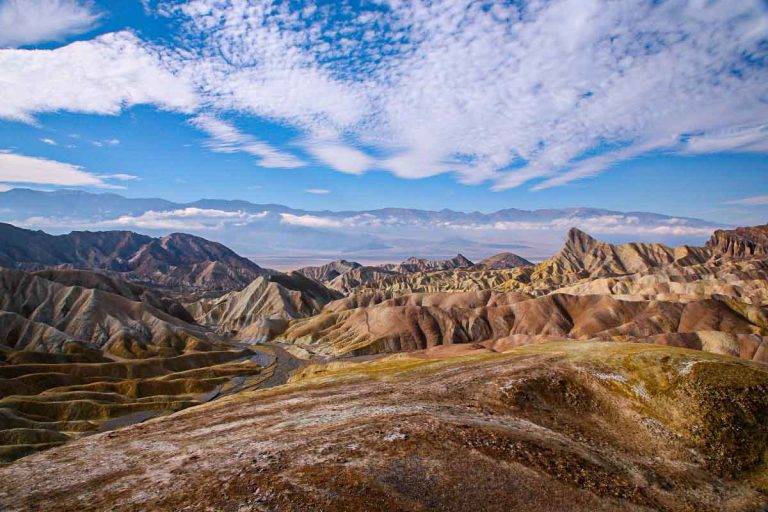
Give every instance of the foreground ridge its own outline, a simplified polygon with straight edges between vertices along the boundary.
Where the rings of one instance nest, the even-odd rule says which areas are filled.
[[[85,438],[60,448],[30,456],[0,470],[0,502],[5,510],[27,510],[42,506],[49,510],[296,510],[479,510],[690,510],[756,510],[768,504],[759,484],[763,470],[753,473],[768,445],[768,373],[763,366],[690,350],[621,343],[557,343],[516,349],[502,354],[468,347],[464,354],[429,351],[364,363],[311,366],[294,376],[290,385],[259,392],[246,392],[133,427]]]

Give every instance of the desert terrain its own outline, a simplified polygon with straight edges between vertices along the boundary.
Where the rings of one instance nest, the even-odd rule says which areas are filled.
[[[346,259],[284,272],[264,268],[212,241],[183,234],[154,238],[129,232],[78,232],[55,236],[4,224],[0,232],[0,507],[4,510],[552,510],[766,510],[768,498],[768,225],[715,231],[705,245],[672,247],[657,243],[609,244],[572,228],[558,252],[536,264],[508,251],[474,262],[459,254],[443,261],[413,257],[398,263],[368,266]]]

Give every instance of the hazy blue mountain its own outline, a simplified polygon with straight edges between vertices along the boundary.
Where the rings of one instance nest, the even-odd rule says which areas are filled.
[[[90,193],[77,190],[41,191],[17,188],[0,193],[0,220],[26,228],[41,229],[54,233],[66,233],[72,230],[128,230],[153,236],[161,236],[180,231],[194,234],[223,243],[265,265],[286,268],[318,264],[349,255],[366,264],[399,261],[406,257],[447,258],[461,252],[471,259],[478,260],[507,249],[533,260],[548,256],[558,248],[566,231],[571,227],[578,227],[610,241],[644,240],[665,242],[670,244],[701,243],[720,225],[700,219],[676,217],[650,212],[622,212],[588,207],[529,210],[509,208],[491,212],[464,212],[447,209],[436,211],[402,208],[387,208],[363,211],[309,211],[276,204],[262,204],[239,200],[202,199],[184,204],[156,198],[128,198],[112,193]]]

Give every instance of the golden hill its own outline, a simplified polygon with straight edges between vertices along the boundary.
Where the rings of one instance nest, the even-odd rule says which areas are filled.
[[[696,351],[648,345],[615,343],[559,343],[518,348],[502,354],[480,349],[451,354],[429,351],[361,363],[338,363],[308,367],[285,386],[265,391],[245,392],[136,426],[80,439],[66,445],[26,457],[0,469],[0,507],[9,511],[44,509],[50,511],[140,510],[421,511],[425,510],[612,511],[758,511],[768,506],[765,490],[768,476],[762,460],[768,444],[768,372],[763,365]]]

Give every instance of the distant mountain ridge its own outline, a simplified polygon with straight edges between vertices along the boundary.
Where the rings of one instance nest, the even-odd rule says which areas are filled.
[[[394,208],[334,211],[301,209],[273,203],[259,203],[242,200],[205,199],[187,202],[178,202],[154,198],[128,198],[115,194],[99,194],[70,190],[47,192],[24,189],[13,189],[0,193],[0,222],[57,233],[88,229],[129,230],[158,238],[172,232],[185,232],[223,243],[237,252],[282,269],[291,269],[339,259],[353,260],[365,265],[401,261],[414,254],[429,259],[447,259],[459,252],[475,262],[501,251],[514,252],[531,261],[544,259],[555,251],[567,229],[574,226],[616,242],[632,240],[662,241],[670,245],[701,244],[716,229],[730,227],[704,220],[644,212],[623,212],[598,208],[576,207],[530,210],[506,208],[491,212]]]
[[[668,215],[646,212],[622,212],[606,209],[585,207],[551,208],[531,210],[507,208],[488,213],[476,211],[467,212],[448,209],[436,210],[426,210],[410,208],[384,208],[369,210],[308,210],[272,203],[255,203],[243,200],[205,199],[182,203],[158,198],[129,198],[113,193],[93,193],[75,190],[40,191],[21,188],[15,188],[0,193],[0,210],[11,211],[21,217],[47,215],[73,218],[78,216],[108,218],[119,215],[139,215],[148,211],[162,211],[189,208],[211,209],[229,211],[288,213],[298,215],[312,214],[333,217],[346,217],[365,214],[409,220],[428,220],[453,221],[460,220],[474,222],[524,221],[545,220],[565,214],[577,214],[590,216],[620,214],[650,219],[670,219]],[[717,225],[710,222],[688,217],[673,217],[699,225]]]
[[[160,238],[155,238],[128,231],[74,232],[64,235],[50,235],[41,231],[31,231],[8,224],[0,223],[0,266],[13,269],[36,270],[47,268],[65,268],[98,270],[117,273],[130,280],[143,282],[156,286],[189,288],[207,290],[225,290],[242,288],[259,276],[269,275],[274,272],[260,267],[248,259],[238,255],[224,245],[189,234],[176,233]]]

